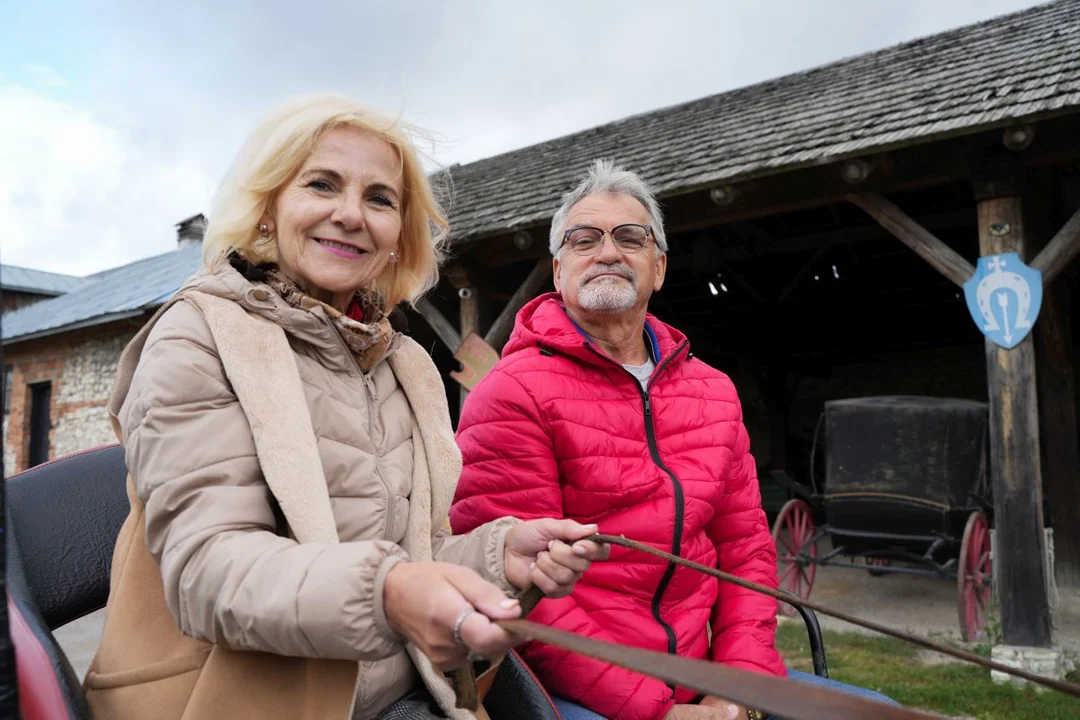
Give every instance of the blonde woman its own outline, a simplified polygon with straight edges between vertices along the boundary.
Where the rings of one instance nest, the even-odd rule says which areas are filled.
[[[288,103],[259,126],[237,158],[215,201],[205,242],[205,264],[134,339],[124,354],[109,410],[126,452],[132,512],[118,539],[104,636],[84,685],[97,718],[367,718],[390,714],[464,718],[442,673],[478,656],[497,657],[517,642],[492,621],[520,615],[516,593],[534,583],[552,597],[566,596],[592,561],[605,558],[607,550],[583,539],[596,528],[554,518],[525,522],[503,517],[462,536],[450,536],[446,517],[460,468],[440,376],[424,351],[392,328],[387,316],[398,303],[415,301],[435,283],[447,228],[413,145],[403,127],[339,96],[318,96]],[[296,377],[303,391],[292,392],[282,377]],[[308,438],[315,462],[301,464]],[[275,333],[283,334],[283,352],[272,351]]]

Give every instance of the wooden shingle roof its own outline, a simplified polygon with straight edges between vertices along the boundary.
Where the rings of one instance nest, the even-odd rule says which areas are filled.
[[[613,156],[652,183],[661,195],[672,195],[713,185],[961,134],[1080,109],[1080,0],[1059,0],[1015,13],[759,84],[635,116],[448,170],[454,187],[449,219],[455,244],[545,222],[592,159]]]

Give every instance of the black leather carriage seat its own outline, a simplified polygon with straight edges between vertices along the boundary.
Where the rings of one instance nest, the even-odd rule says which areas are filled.
[[[115,539],[129,509],[125,491],[126,471],[122,446],[115,444],[55,459],[9,478],[6,483],[7,563],[12,640],[16,646],[20,701],[24,719],[89,718],[78,678],[51,631],[105,606],[108,597],[110,568]]]

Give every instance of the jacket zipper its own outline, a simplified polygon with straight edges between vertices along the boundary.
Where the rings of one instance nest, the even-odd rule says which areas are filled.
[[[337,329],[331,327],[332,332],[340,347],[349,361],[348,373],[359,378],[363,389],[370,397],[365,399],[368,417],[368,436],[372,442],[372,448],[378,469],[378,452],[375,435],[375,409],[378,399],[373,382],[368,375],[364,373],[348,345]],[[387,522],[384,532],[384,539],[389,540],[393,538],[394,522],[394,495],[390,484],[377,469],[376,473],[386,492],[388,512]]]
[[[620,369],[632,378],[638,389],[642,399],[646,436],[651,458],[656,465],[667,474],[672,483],[675,503],[674,531],[672,541],[672,555],[680,557],[682,536],[684,525],[685,502],[682,486],[674,473],[665,465],[660,457],[655,435],[649,390],[642,388],[636,377],[620,365]],[[675,563],[670,562],[658,585],[653,597],[651,610],[654,618],[663,629],[668,639],[668,654],[677,655],[677,638],[674,630],[661,616],[661,601],[676,569]],[[679,356],[688,343],[684,340],[654,371],[647,384],[648,388],[673,359]],[[586,343],[587,348],[602,358],[615,362],[594,349],[591,344]]]

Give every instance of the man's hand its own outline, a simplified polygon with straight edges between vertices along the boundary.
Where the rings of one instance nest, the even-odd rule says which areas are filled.
[[[572,520],[545,518],[516,524],[507,534],[505,541],[505,574],[509,583],[522,590],[533,584],[537,585],[547,597],[557,598],[569,595],[577,582],[593,561],[606,560],[610,554],[610,547],[581,539],[597,533],[597,525],[582,525]]]
[[[748,720],[748,712],[745,708],[735,703],[713,696],[707,696],[701,701],[700,706],[707,707],[720,713],[717,717],[726,720]]]
[[[701,704],[675,704],[665,717],[665,720],[746,720],[747,716],[745,709],[731,703],[714,698],[706,698],[706,700],[712,700],[718,703],[706,705],[704,700]]]

